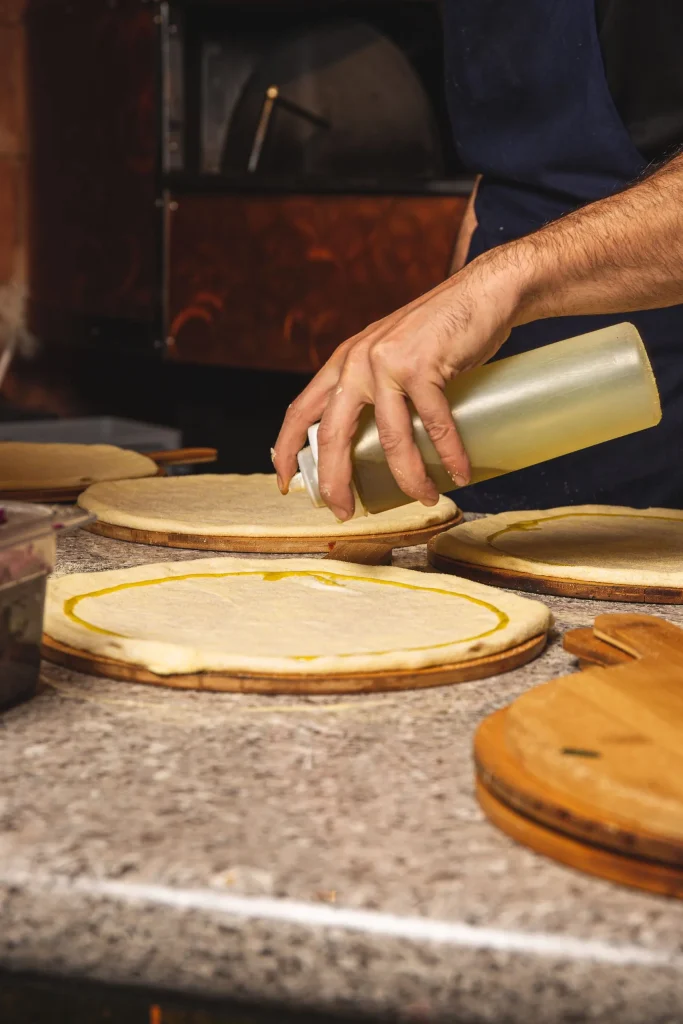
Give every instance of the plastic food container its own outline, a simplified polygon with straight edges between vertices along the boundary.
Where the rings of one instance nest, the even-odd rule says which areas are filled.
[[[16,502],[6,502],[0,506],[0,710],[30,698],[35,694],[38,683],[46,585],[47,578],[55,566],[57,537],[63,530],[72,530],[96,518],[80,509],[54,509],[46,506]]]

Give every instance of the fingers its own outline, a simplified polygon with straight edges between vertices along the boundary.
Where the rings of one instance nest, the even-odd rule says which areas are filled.
[[[338,386],[330,397],[318,431],[318,473],[320,494],[337,518],[343,521],[352,517],[354,510],[354,500],[351,488],[352,473],[351,448],[363,407],[372,401],[372,376],[363,352],[352,354],[347,361]]]
[[[326,406],[330,389],[329,386],[316,386],[317,377],[288,408],[274,447],[271,453],[280,492],[286,494],[292,477],[298,470],[297,454],[306,445],[308,428],[319,420]]]
[[[408,388],[410,398],[435,448],[444,467],[457,486],[466,486],[469,482],[471,470],[468,456],[456,428],[447,399],[442,389],[435,383],[421,382]]]
[[[379,437],[392,473],[400,489],[410,497],[427,505],[435,505],[439,499],[438,490],[428,475],[422,458],[413,438],[412,420],[405,396],[399,389],[387,382],[377,381],[375,395],[375,414]]]
[[[459,487],[469,482],[470,469],[468,457],[457,432],[442,387],[463,359],[453,359],[452,328],[446,341],[434,325],[443,314],[440,292],[445,285],[343,343],[288,410],[273,452],[273,462],[284,494],[297,468],[297,454],[306,443],[309,426],[320,420],[318,436],[318,468],[321,495],[340,520],[348,519],[353,513],[351,448],[363,407],[374,402],[379,435],[391,470],[399,486],[408,496],[429,505],[439,500],[436,487],[429,478],[413,436],[411,417],[406,395],[411,399],[446,470]]]
[[[318,372],[314,378],[288,408],[271,456],[277,475],[279,489],[286,495],[292,477],[298,470],[297,453],[307,444],[307,434],[309,427],[320,420],[330,397],[338,383],[349,353],[363,338],[373,330],[373,324],[362,332],[339,345],[327,362]]]

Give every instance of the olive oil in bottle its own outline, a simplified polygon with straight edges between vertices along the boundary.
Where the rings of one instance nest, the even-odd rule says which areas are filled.
[[[455,377],[445,390],[456,425],[470,459],[473,484],[657,425],[662,417],[658,389],[644,345],[634,325],[623,323],[496,361]],[[413,501],[402,492],[390,471],[379,438],[372,405],[365,409],[352,446],[353,478],[358,512],[378,513]],[[413,434],[429,475],[441,494],[455,489],[417,413],[412,410]],[[317,423],[309,431],[309,446],[299,453],[299,472],[292,482],[292,491],[305,488],[315,506],[324,507],[318,486],[317,463]]]

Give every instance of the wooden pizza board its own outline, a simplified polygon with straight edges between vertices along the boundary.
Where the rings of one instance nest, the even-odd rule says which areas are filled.
[[[184,675],[161,676],[139,666],[75,649],[44,634],[42,652],[44,659],[80,672],[124,681],[183,689],[269,694],[343,694],[425,688],[471,681],[503,673],[522,666],[540,654],[545,647],[547,636],[543,634],[515,646],[504,652],[451,665],[443,665],[416,670],[329,675],[295,674],[288,675],[208,672]]]
[[[571,630],[564,634],[563,641],[564,649],[578,659],[580,667],[588,667],[594,665],[606,667],[630,661],[631,655],[608,643],[596,637],[592,628],[581,628]]]
[[[651,650],[662,645],[668,645],[668,655],[672,658],[672,649],[676,648],[683,634],[681,627],[657,616],[632,614],[597,616],[593,628],[573,629],[564,634],[563,646],[566,651],[575,656],[583,666],[597,665],[605,667],[630,661],[645,649],[643,638]],[[632,647],[634,638],[640,638],[638,647]]]
[[[14,490],[0,489],[0,500],[7,500],[54,504],[74,502],[95,481],[91,481],[75,487],[33,488]],[[166,475],[166,467],[174,465],[190,465],[214,462],[217,457],[217,449],[203,448],[187,448],[158,452],[144,453],[158,465],[157,475],[162,476]]]
[[[452,558],[434,550],[430,543],[428,551],[428,558],[431,565],[440,571],[453,574],[495,587],[539,594],[587,599],[648,604],[683,604],[683,588],[659,586],[651,586],[578,581],[551,577],[514,570],[474,564]]]
[[[679,740],[683,730],[683,630],[652,615],[599,615],[593,629],[599,640],[627,654],[630,660],[607,667],[594,667],[536,688],[481,723],[475,738],[475,760],[479,800],[487,816],[506,833],[534,849],[578,869],[625,884],[683,898],[683,748]]]
[[[324,553],[331,558],[335,558],[335,547],[347,550],[356,541],[362,550],[369,544],[379,548],[399,548],[423,544],[436,535],[457,525],[463,520],[463,513],[458,509],[454,517],[443,523],[420,529],[399,531],[373,535],[354,535],[350,532],[342,536],[300,537],[256,537],[192,534],[135,529],[111,524],[98,520],[87,527],[90,532],[113,539],[156,546],[225,552],[238,552],[271,554]],[[345,553],[344,560],[353,560]]]
[[[617,853],[581,842],[550,828],[545,827],[532,819],[517,812],[495,796],[478,778],[476,784],[476,795],[482,809],[491,822],[513,839],[539,853],[568,866],[589,874],[621,884],[666,896],[683,898],[683,871],[674,867]]]

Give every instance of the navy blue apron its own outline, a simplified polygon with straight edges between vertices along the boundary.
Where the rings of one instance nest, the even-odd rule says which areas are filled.
[[[597,29],[594,0],[444,0],[444,18],[448,98],[457,150],[465,166],[484,175],[476,199],[477,225],[468,258],[530,232],[580,206],[612,194],[642,174],[647,163],[634,146],[612,100],[607,83]],[[644,507],[654,505],[683,508],[683,470],[679,451],[683,437],[683,306],[666,309],[614,315],[549,319],[516,328],[499,353],[498,359],[628,319],[637,326],[647,347],[660,390],[664,412],[661,426],[462,490],[455,495],[462,508],[473,511],[497,511],[595,502]]]

